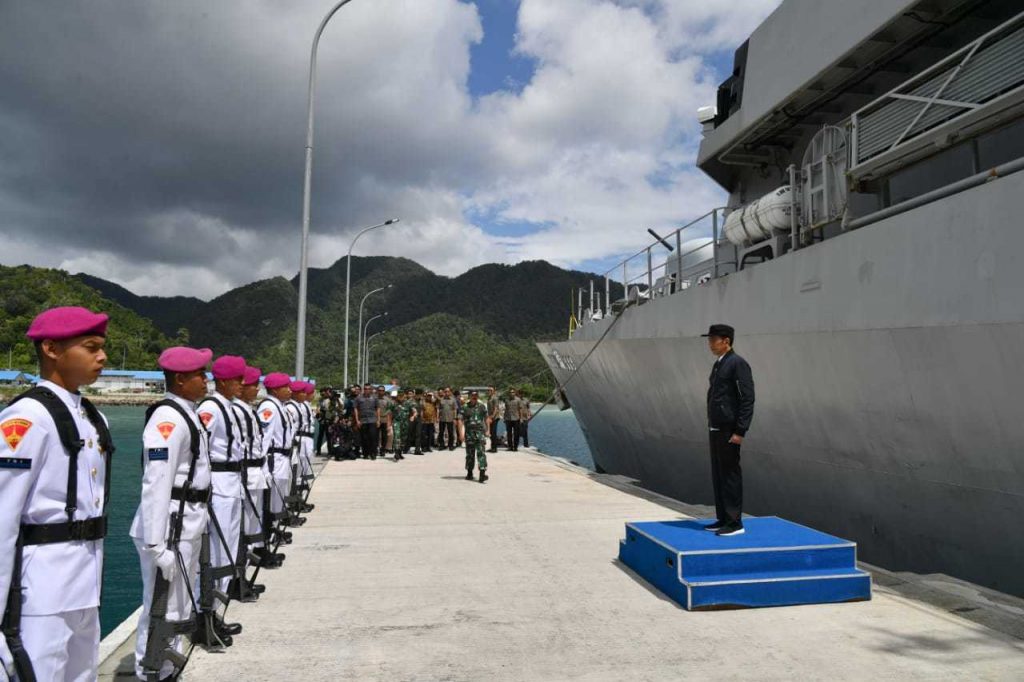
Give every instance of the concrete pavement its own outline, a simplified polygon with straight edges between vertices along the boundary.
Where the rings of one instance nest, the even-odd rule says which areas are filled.
[[[679,518],[680,505],[664,506],[656,496],[631,494],[629,484],[606,479],[529,451],[492,454],[487,484],[463,481],[462,451],[409,456],[405,461],[329,462],[317,482],[311,499],[317,506],[304,527],[297,529],[284,568],[260,573],[268,592],[255,604],[231,604],[229,618],[245,625],[234,646],[222,653],[195,652],[186,674],[189,680],[506,680],[825,679],[1021,679],[1024,674],[1024,642],[1010,631],[999,632],[881,585],[870,603],[688,613],[656,592],[615,559],[625,521]]]

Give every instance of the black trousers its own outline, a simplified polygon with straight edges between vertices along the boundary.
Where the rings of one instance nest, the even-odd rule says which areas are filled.
[[[727,442],[733,434],[731,430],[710,431],[710,448],[712,477],[717,519],[724,522],[741,522],[743,492],[740,453],[741,446]]]
[[[364,457],[376,457],[379,446],[378,442],[379,434],[379,427],[374,423],[360,424],[359,432],[361,451]]]
[[[423,423],[422,426],[420,447],[426,450],[431,450],[434,445],[434,441],[435,423]]]
[[[506,420],[506,425],[507,445],[510,450],[515,450],[517,449],[520,437],[520,421],[518,420],[510,421]]]
[[[324,421],[319,421],[317,432],[316,445],[314,454],[319,455],[321,451],[323,444],[327,439],[328,424]]]
[[[528,421],[522,419],[519,423],[519,436],[521,440],[524,447],[529,447],[528,426]]]
[[[496,451],[498,446],[498,425],[501,420],[497,418],[492,420],[490,428],[490,447],[492,451]]]
[[[438,441],[438,448],[455,448],[455,436],[454,421],[442,421],[439,426]]]
[[[409,433],[410,431],[409,442],[409,446],[413,447],[415,453],[421,453],[421,441],[423,426],[421,420],[417,418],[415,421],[410,424]]]

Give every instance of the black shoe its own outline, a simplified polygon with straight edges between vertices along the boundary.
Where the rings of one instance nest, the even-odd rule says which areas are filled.
[[[454,445],[453,446],[448,447],[449,452],[450,451],[454,451],[455,449]]]
[[[486,452],[490,453],[497,453],[497,449],[491,449]]]
[[[715,532],[719,530],[729,523],[725,521],[718,520],[704,527],[704,530],[708,531]]]
[[[716,531],[716,535],[725,537],[743,534],[745,531],[742,523],[736,522],[731,522]]]
[[[472,471],[468,471],[465,477],[465,480],[469,480],[470,481],[474,480],[474,476]]]
[[[255,583],[250,585],[250,589],[253,593],[258,595],[263,594],[266,590],[266,585],[262,584]]]
[[[405,459],[403,455],[399,453],[396,453],[394,458],[396,462],[397,461],[403,460]]]
[[[242,625],[238,623],[226,623],[220,616],[215,614],[214,617],[214,627],[216,628],[217,632],[222,638],[226,635],[230,637],[240,634],[242,631]]]
[[[424,454],[422,450],[416,449],[413,454],[422,456]]]
[[[479,478],[479,482],[482,483],[486,482],[489,478],[483,469],[482,471],[481,469]]]

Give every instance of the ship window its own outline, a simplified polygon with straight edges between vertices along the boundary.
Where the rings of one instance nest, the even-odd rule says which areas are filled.
[[[978,138],[977,142],[979,170],[986,170],[1020,158],[1024,157],[1024,118],[1012,124],[991,132]]]
[[[955,146],[895,173],[888,180],[887,205],[895,205],[974,174],[974,154],[971,143],[966,143]]]

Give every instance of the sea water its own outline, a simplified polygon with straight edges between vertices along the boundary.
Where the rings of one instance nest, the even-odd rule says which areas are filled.
[[[112,469],[112,496],[108,510],[109,528],[105,546],[106,553],[101,623],[104,636],[129,616],[141,603],[142,588],[138,555],[128,532],[139,501],[141,481],[141,435],[144,424],[145,407],[113,406],[100,406],[109,423],[116,448]],[[571,411],[560,412],[551,405],[539,412],[540,405],[533,405],[536,417],[529,425],[530,445],[547,454],[565,458],[587,468],[594,468],[590,453],[577,421]],[[503,424],[498,433],[504,433]]]

